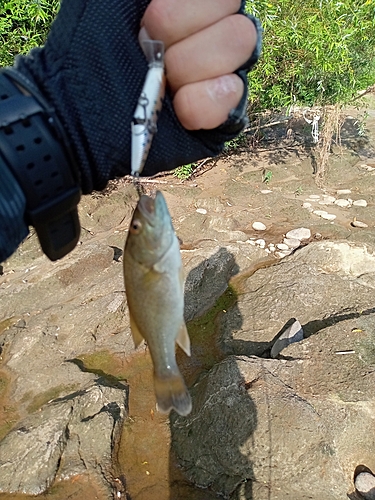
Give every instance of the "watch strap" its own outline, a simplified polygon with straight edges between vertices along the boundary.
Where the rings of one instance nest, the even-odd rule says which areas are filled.
[[[78,172],[73,156],[69,150],[63,129],[53,109],[49,107],[33,86],[15,70],[9,68],[0,71],[0,154],[15,177],[26,197],[26,208],[25,219],[26,223],[34,226],[44,253],[53,261],[62,258],[75,247],[79,239],[80,229],[77,207],[81,194]]]

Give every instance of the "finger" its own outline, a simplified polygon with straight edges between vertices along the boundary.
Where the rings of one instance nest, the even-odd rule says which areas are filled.
[[[244,88],[244,83],[238,75],[234,74],[228,74],[217,78],[188,84],[180,88],[175,95],[173,103],[176,114],[183,126],[189,130],[212,129],[217,127],[226,121],[231,110],[236,108],[243,94]]]
[[[238,12],[241,4],[241,0],[191,0],[187,1],[175,0],[152,0],[145,12],[142,22],[152,39],[162,40],[167,48],[173,44],[215,23],[231,14]]]
[[[236,14],[230,16],[203,30],[171,46],[165,53],[165,62],[168,81],[172,92],[176,92],[179,88],[186,84],[218,77],[235,71],[248,60],[255,47],[257,39],[257,33],[253,21],[242,15]]]

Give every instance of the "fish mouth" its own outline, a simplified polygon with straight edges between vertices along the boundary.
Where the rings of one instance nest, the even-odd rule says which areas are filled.
[[[150,224],[152,224],[154,219],[155,209],[155,199],[150,197],[146,195],[142,195],[139,201],[138,206],[139,209],[141,213],[147,220]]]

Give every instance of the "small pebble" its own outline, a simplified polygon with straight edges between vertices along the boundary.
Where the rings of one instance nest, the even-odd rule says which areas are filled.
[[[286,234],[286,238],[289,239],[296,239],[301,241],[307,239],[311,238],[311,233],[310,229],[306,228],[297,228],[290,231]]]
[[[367,207],[367,201],[363,199],[359,199],[361,200],[357,200],[353,202],[353,206],[362,207]]]
[[[285,250],[289,250],[289,246],[287,244],[283,243],[280,243],[275,246],[280,250],[285,251]]]
[[[350,203],[348,200],[344,199],[339,199],[335,201],[335,204],[340,207],[347,207],[351,204]]]
[[[321,210],[314,210],[313,212],[314,214],[319,216],[322,217],[324,217],[322,216],[329,214],[325,211]]]
[[[352,222],[351,223],[351,224],[353,227],[366,228],[369,226],[366,223],[356,220]]]
[[[266,225],[261,222],[255,222],[252,224],[252,228],[255,230],[261,231],[265,231],[266,229]]]
[[[259,245],[262,248],[264,248],[266,243],[264,239],[257,239],[259,240],[255,240],[255,244]]]
[[[355,485],[356,489],[362,496],[366,500],[375,500],[375,477],[368,472],[362,472],[356,477],[355,481]]]
[[[283,242],[290,248],[297,248],[299,247],[301,243],[300,240],[293,238],[284,238]]]
[[[196,208],[196,212],[200,214],[204,214],[203,215],[207,214],[207,210],[203,208],[198,208],[197,210]]]
[[[351,192],[351,190],[349,189],[340,189],[342,190],[337,190],[336,193],[338,195],[343,195],[350,194]]]
[[[318,200],[320,199],[320,195],[309,195],[309,199],[314,200]]]
[[[291,251],[282,251],[284,252],[278,251],[280,252],[275,252],[275,256],[279,258],[283,258],[291,254]]]
[[[360,167],[368,171],[372,171],[375,170],[375,167],[373,167],[369,165],[365,164],[361,164]]]
[[[332,221],[336,219],[336,215],[334,214],[327,213],[321,216],[321,217],[326,220]]]
[[[255,246],[255,241],[253,240],[247,240],[246,242],[253,246]]]
[[[335,202],[336,198],[332,196],[324,195],[323,198],[323,200],[319,201],[319,204],[326,205],[333,204]]]
[[[302,206],[304,207],[302,208],[308,208],[312,207],[312,204],[308,202],[304,202]]]
[[[267,194],[272,193],[272,190],[265,189],[260,191],[262,195],[263,194]]]
[[[271,252],[275,252],[275,246],[274,245],[270,246],[272,245],[269,245],[269,251]]]

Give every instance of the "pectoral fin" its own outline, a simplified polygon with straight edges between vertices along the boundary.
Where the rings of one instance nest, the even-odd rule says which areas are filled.
[[[143,340],[143,337],[139,331],[139,330],[131,314],[132,313],[129,313],[130,319],[130,323],[131,331],[134,343],[136,348],[140,345]]]
[[[185,353],[189,356],[191,355],[190,343],[190,339],[187,331],[185,323],[183,322],[181,326],[177,337],[176,340],[177,343]]]

